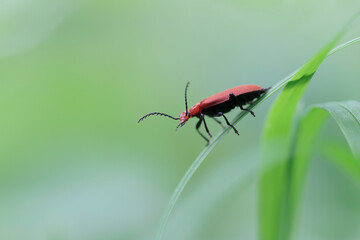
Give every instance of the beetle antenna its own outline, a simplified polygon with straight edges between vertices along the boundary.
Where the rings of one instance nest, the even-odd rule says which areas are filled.
[[[187,116],[189,113],[188,112],[187,97],[187,90],[190,83],[191,82],[187,82],[185,89],[185,104],[186,110],[185,108],[186,111]]]
[[[179,120],[179,118],[177,118],[170,116],[170,115],[158,112],[152,112],[154,113],[150,113],[145,115],[138,120],[138,124],[139,123],[146,118],[150,116],[155,115],[165,116],[175,120]]]

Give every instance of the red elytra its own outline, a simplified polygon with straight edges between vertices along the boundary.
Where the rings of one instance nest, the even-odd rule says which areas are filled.
[[[231,93],[237,96],[247,93],[257,91],[262,89],[263,88],[257,85],[241,85],[243,86],[238,86],[221,92],[213,95],[204,99],[200,102],[200,105],[204,108],[208,108],[226,101],[229,100],[229,96]]]
[[[265,89],[257,85],[244,85],[235,87],[221,92],[206,98],[201,101],[188,109],[187,104],[187,90],[190,82],[188,82],[185,89],[185,104],[186,110],[177,118],[171,116],[163,113],[157,112],[150,113],[145,115],[138,120],[138,123],[149,116],[154,115],[166,116],[175,120],[180,120],[180,124],[178,125],[176,129],[183,126],[190,118],[195,117],[200,118],[196,125],[196,129],[201,136],[209,143],[209,139],[204,136],[199,130],[202,122],[204,122],[205,129],[211,138],[212,137],[206,123],[204,115],[211,117],[217,122],[222,125],[222,123],[214,117],[223,117],[228,125],[234,130],[237,135],[239,134],[235,127],[230,124],[228,120],[224,114],[230,111],[237,106],[242,110],[250,112],[255,118],[254,112],[249,109],[243,107],[244,105],[251,104],[253,100],[258,98],[268,91],[269,88]]]

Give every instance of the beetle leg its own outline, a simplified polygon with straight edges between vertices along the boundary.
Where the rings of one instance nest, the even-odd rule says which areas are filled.
[[[212,138],[212,136],[207,126],[205,119],[204,114],[201,114],[200,116],[204,123],[205,128],[207,133],[209,134],[210,138]]]
[[[224,114],[221,115],[224,117],[224,118],[228,126],[229,126],[234,130],[237,135],[239,135],[239,134],[236,128],[230,124],[230,123]]]
[[[214,117],[210,117],[224,128],[225,127],[222,122]],[[221,115],[220,114],[220,116],[221,116]]]
[[[245,108],[243,108],[241,104],[239,102],[235,95],[232,93],[230,93],[229,96],[229,100],[233,103],[235,102],[237,106],[239,106],[241,110],[247,111],[250,112],[255,118],[255,116],[254,112],[249,109]]]
[[[254,117],[255,117],[255,116],[254,112],[249,109],[243,108],[240,104],[240,109],[243,110],[250,112]]]
[[[201,133],[199,129],[203,120],[201,119],[203,118],[200,118],[196,125],[196,129],[197,131],[201,136],[202,137],[207,141],[207,146],[209,144],[209,140]]]

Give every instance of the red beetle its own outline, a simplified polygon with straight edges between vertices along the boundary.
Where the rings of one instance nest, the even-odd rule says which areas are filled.
[[[190,82],[188,82],[185,89],[185,103],[186,111],[180,114],[179,118],[176,118],[169,115],[163,113],[157,112],[150,113],[145,115],[138,120],[138,123],[143,120],[149,116],[154,115],[158,115],[165,116],[171,118],[175,120],[180,120],[180,124],[175,128],[182,127],[190,118],[195,117],[200,118],[196,125],[196,129],[201,136],[209,143],[209,139],[204,136],[198,129],[203,121],[207,133],[208,133],[211,138],[212,136],[208,129],[204,116],[206,115],[214,119],[218,123],[222,125],[222,123],[214,117],[223,117],[228,125],[234,130],[237,135],[239,134],[235,127],[230,124],[228,120],[224,114],[230,111],[237,106],[242,110],[248,111],[255,117],[254,112],[249,109],[243,107],[244,105],[251,104],[253,100],[258,98],[264,94],[269,88],[265,89],[259,86],[255,85],[245,85],[239,86],[223,91],[212,96],[206,98],[201,101],[193,106],[188,110],[187,101],[187,90]]]

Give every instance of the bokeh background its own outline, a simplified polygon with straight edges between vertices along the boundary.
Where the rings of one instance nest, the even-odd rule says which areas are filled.
[[[195,121],[191,121],[175,133],[177,122],[161,117],[149,119],[138,125],[137,119],[148,112],[159,111],[176,116],[184,110],[184,88],[187,81],[191,82],[188,98],[191,105],[212,94],[241,84],[256,84],[266,87],[273,85],[301,65],[334,36],[343,25],[360,7],[359,0],[280,1],[192,0],[173,1],[163,0],[100,1],[90,0],[0,0],[0,239],[9,240],[32,239],[75,240],[151,239],[172,192],[187,169],[206,143],[195,131]],[[166,239],[257,239],[257,169],[259,162],[259,145],[264,121],[275,95],[256,109],[256,119],[248,115],[238,126],[240,137],[230,132],[213,151],[186,188],[171,218],[165,235]],[[297,239],[360,239],[360,190],[358,185],[338,170],[316,150],[306,185]],[[360,45],[355,45],[328,58],[314,77],[304,97],[303,106],[330,101],[351,99],[360,100]],[[335,124],[330,122],[320,136],[342,144],[346,144]],[[358,23],[346,36],[344,41],[360,34]],[[209,120],[210,129],[214,135],[220,129],[217,124]],[[228,115],[234,117],[235,111]]]

